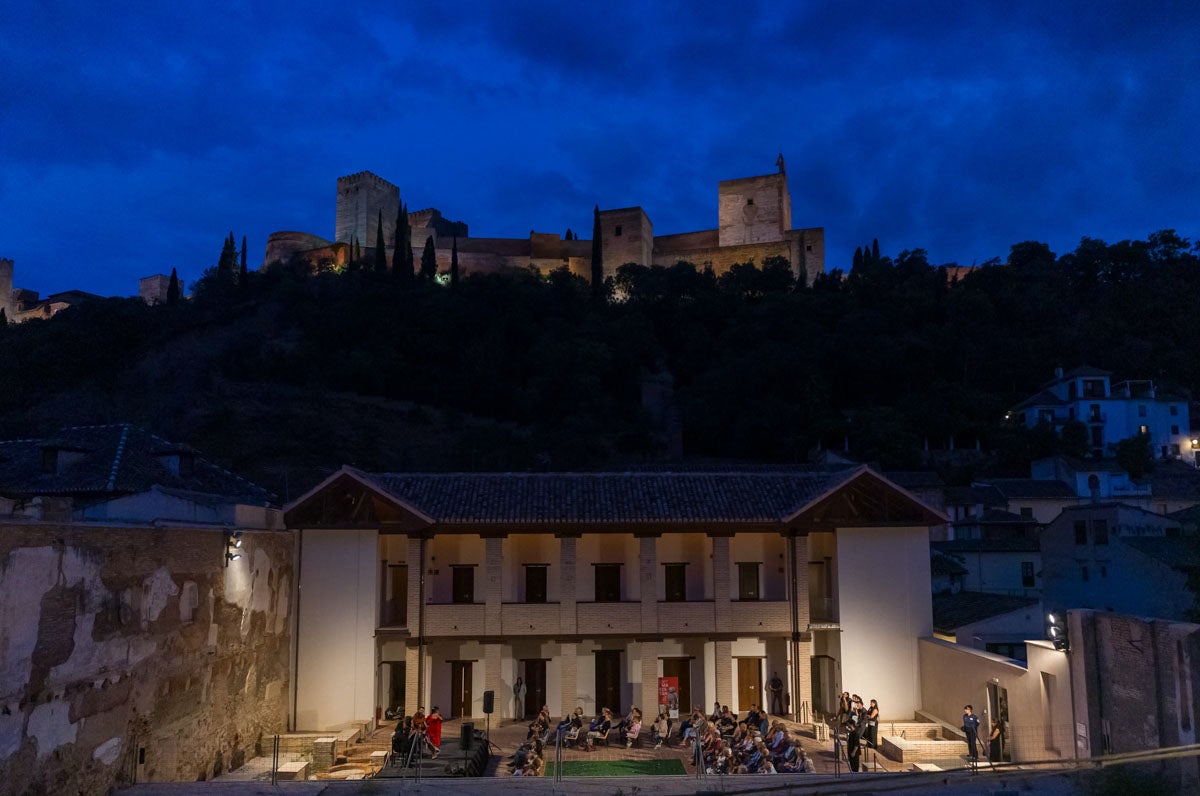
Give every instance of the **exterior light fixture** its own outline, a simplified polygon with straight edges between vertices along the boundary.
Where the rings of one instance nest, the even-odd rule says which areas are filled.
[[[1047,635],[1053,644],[1055,649],[1065,652],[1069,652],[1070,648],[1065,620],[1065,616],[1057,613],[1049,613],[1047,616]]]
[[[229,562],[242,558],[241,551],[243,543],[243,534],[240,530],[226,533],[226,542],[225,565],[228,566]]]
[[[1191,445],[1194,450],[1200,448],[1200,438],[1191,438]]]

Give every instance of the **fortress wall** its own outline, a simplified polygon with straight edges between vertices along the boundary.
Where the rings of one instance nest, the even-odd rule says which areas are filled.
[[[752,260],[756,266],[761,267],[766,258],[773,256],[786,257],[795,271],[796,255],[792,241],[776,241],[778,242],[720,247],[663,253],[656,252],[653,265],[671,266],[682,260],[693,263],[700,271],[709,266],[719,275],[728,271],[735,263],[744,263]]]
[[[14,261],[6,258],[0,258],[0,308],[4,309],[7,318],[11,321],[14,315],[13,296]]]
[[[264,266],[277,261],[287,262],[293,255],[330,246],[330,241],[308,233],[292,231],[278,231],[272,233],[268,236],[263,263]]]
[[[818,275],[825,272],[824,228],[817,228],[807,228],[790,232],[789,236],[796,236],[796,245],[797,257],[791,260],[794,268],[799,264],[804,268],[807,278],[807,284],[811,285]]]
[[[665,257],[677,252],[681,253],[692,250],[717,248],[719,244],[718,230],[712,229],[678,234],[657,236],[654,241],[654,258],[656,263],[661,257]],[[682,255],[679,259],[687,259]]]
[[[787,187],[785,173],[767,175],[720,182],[718,193],[719,233],[719,246],[729,246],[780,241],[791,226],[790,196]]]
[[[376,228],[380,211],[382,211],[385,244],[391,245],[394,239],[396,218],[400,207],[398,187],[368,171],[339,178],[337,182],[337,205],[335,223],[335,241],[348,243],[356,237],[361,247],[374,247],[376,240]]]
[[[640,207],[601,211],[600,217],[603,246],[603,272],[605,277],[613,276],[619,266],[631,262],[646,265],[652,263],[654,243],[653,226],[646,214]]]

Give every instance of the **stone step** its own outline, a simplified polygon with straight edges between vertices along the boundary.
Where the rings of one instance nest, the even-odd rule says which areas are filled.
[[[965,741],[935,740],[912,740],[895,736],[880,735],[880,752],[892,760],[905,764],[962,757],[967,754],[967,745]]]

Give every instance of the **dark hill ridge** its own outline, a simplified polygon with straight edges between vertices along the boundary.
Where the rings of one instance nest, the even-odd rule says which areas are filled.
[[[1152,378],[1165,390],[1193,392],[1200,387],[1200,316],[1192,305],[1200,290],[1200,263],[1190,242],[1159,232],[1149,239],[1109,245],[1085,239],[1076,251],[1056,257],[1040,244],[1017,244],[1006,264],[990,264],[950,280],[917,249],[892,258],[862,258],[844,279],[839,271],[798,287],[779,264],[739,266],[719,278],[692,266],[621,268],[605,301],[594,301],[588,284],[561,271],[546,278],[523,272],[469,277],[454,290],[430,283],[404,284],[383,273],[308,274],[288,267],[250,275],[245,286],[204,279],[193,298],[176,306],[149,307],[133,299],[98,299],[55,317],[0,329],[0,438],[36,437],[67,425],[132,422],[170,439],[186,442],[286,499],[346,463],[374,471],[591,469],[661,461],[678,431],[687,457],[797,464],[824,446],[894,469],[917,469],[952,446],[984,451],[952,460],[991,461],[992,474],[1025,476],[1029,459],[1060,451],[1061,441],[1004,424],[1004,410],[1037,391],[1056,367],[1090,363],[1128,378]]]

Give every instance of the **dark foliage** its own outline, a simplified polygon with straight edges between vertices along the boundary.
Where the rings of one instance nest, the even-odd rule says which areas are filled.
[[[522,271],[464,276],[451,291],[427,280],[387,279],[371,270],[337,274],[284,265],[254,275],[248,290],[222,294],[214,268],[196,286],[195,299],[168,310],[121,298],[87,303],[47,320],[11,326],[0,343],[0,436],[38,434],[67,423],[133,420],[170,432],[199,447],[232,451],[245,471],[257,476],[272,455],[331,468],[351,460],[380,467],[421,467],[420,461],[397,460],[405,445],[383,445],[345,396],[422,410],[398,433],[452,435],[455,443],[422,448],[440,467],[597,467],[628,455],[656,455],[665,449],[641,408],[642,382],[647,373],[669,372],[687,454],[781,461],[803,460],[818,446],[836,447],[895,468],[920,465],[924,449],[983,448],[1000,469],[1023,475],[1032,456],[1083,450],[1077,430],[1019,429],[1004,421],[1005,410],[1037,390],[1060,364],[1101,366],[1124,378],[1155,378],[1168,390],[1200,389],[1200,362],[1191,353],[1200,328],[1193,297],[1200,295],[1200,263],[1189,243],[1168,232],[1111,245],[1086,238],[1075,251],[1055,258],[1043,244],[1015,245],[1007,263],[978,268],[954,283],[918,249],[877,258],[874,245],[860,250],[850,274],[824,273],[810,286],[796,286],[785,261],[740,264],[718,277],[685,261],[669,267],[623,266],[595,301],[595,285],[561,270],[544,277]],[[235,396],[243,389],[284,393],[259,416]],[[280,435],[249,450],[246,433]],[[1124,451],[1130,467],[1145,466],[1133,442]],[[296,436],[287,425],[324,431]],[[243,418],[259,417],[250,433]]]

